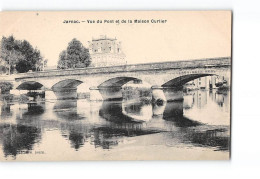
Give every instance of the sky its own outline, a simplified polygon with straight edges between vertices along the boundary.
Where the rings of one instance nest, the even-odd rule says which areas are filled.
[[[126,55],[126,59],[129,64],[168,61],[174,61],[207,58],[231,56],[231,11],[105,11],[66,11],[57,12],[53,11],[28,11],[18,12],[7,11],[0,13],[0,36],[6,36],[13,35],[16,39],[29,41],[33,46],[40,50],[42,55],[48,60],[48,66],[53,66],[57,65],[60,52],[66,49],[69,42],[74,38],[80,40],[84,46],[88,48],[88,41],[92,41],[92,37],[96,38],[102,35],[113,38],[115,37],[122,42],[122,49]],[[149,20],[150,23],[121,23],[122,21],[135,20]],[[104,23],[104,20],[119,20],[120,24],[114,23]],[[166,20],[166,23],[151,23],[151,19],[158,20]],[[82,23],[63,23],[65,20],[77,20]],[[87,20],[102,20],[103,23],[87,23]]]

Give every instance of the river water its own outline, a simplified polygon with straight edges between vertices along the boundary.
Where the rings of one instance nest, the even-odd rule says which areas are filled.
[[[10,104],[1,104],[0,123],[0,159],[6,161],[19,161],[24,160],[28,161],[71,160],[182,160],[208,159],[211,160],[215,159],[220,160],[229,159],[230,141],[230,92],[220,93],[215,90],[212,91],[204,90],[189,92],[184,94],[184,101],[178,102],[171,102],[161,105],[154,105],[137,99],[118,102],[111,101],[97,102],[91,102],[87,99],[73,100],[49,100],[42,102],[23,104],[16,103]]]

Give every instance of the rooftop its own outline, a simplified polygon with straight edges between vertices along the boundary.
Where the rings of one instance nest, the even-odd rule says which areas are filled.
[[[96,41],[105,40],[111,40],[112,41],[117,40],[115,36],[115,38],[110,38],[105,35],[100,35],[100,37],[98,38],[93,38],[92,36],[92,41]]]

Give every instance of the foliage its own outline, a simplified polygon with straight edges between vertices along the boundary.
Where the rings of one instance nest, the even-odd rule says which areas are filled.
[[[32,46],[28,41],[24,40],[16,40],[13,36],[5,37],[3,35],[1,42],[0,55],[0,59],[5,62],[5,63],[9,70],[9,65],[10,67],[10,72],[14,74],[15,70],[20,73],[27,72],[30,70],[35,71],[41,71],[46,63],[47,62],[41,55],[39,50],[32,47]]]
[[[16,70],[21,73],[23,73],[28,72],[31,68],[31,66],[29,62],[25,60],[20,60],[16,65]]]
[[[0,84],[1,94],[5,94],[10,92],[10,91],[13,87],[13,85],[9,82],[0,82]]]
[[[2,65],[0,67],[0,74],[6,74],[8,72],[8,68],[6,66]]]
[[[59,56],[58,66],[58,69],[79,68],[83,68],[89,66],[91,62],[91,56],[90,58],[89,50],[83,46],[81,42],[74,38],[71,42],[69,42],[67,49],[62,51]]]

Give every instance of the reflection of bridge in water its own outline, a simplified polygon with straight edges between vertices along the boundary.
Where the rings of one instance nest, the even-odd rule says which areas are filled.
[[[54,103],[49,104],[48,102],[24,104],[16,106],[17,112],[13,111],[12,106],[2,108],[5,112],[1,112],[1,119],[6,115],[9,119],[12,115],[16,121],[11,124],[7,124],[2,120],[0,124],[0,139],[4,146],[6,155],[15,155],[24,150],[29,151],[33,149],[34,144],[42,140],[43,131],[48,130],[59,130],[64,138],[68,140],[73,148],[78,150],[88,142],[96,147],[100,147],[104,149],[108,149],[117,146],[122,138],[162,133],[168,141],[177,139],[181,142],[198,146],[215,147],[219,150],[228,150],[229,138],[227,134],[227,128],[223,127],[217,127],[205,125],[197,121],[192,120],[184,116],[183,101],[165,103],[161,105],[146,103],[141,101],[133,102],[114,102],[110,101],[96,102],[85,102],[89,106],[84,105],[78,100],[59,100]],[[220,97],[216,97],[215,103],[219,103]],[[22,145],[21,141],[25,141]]]

